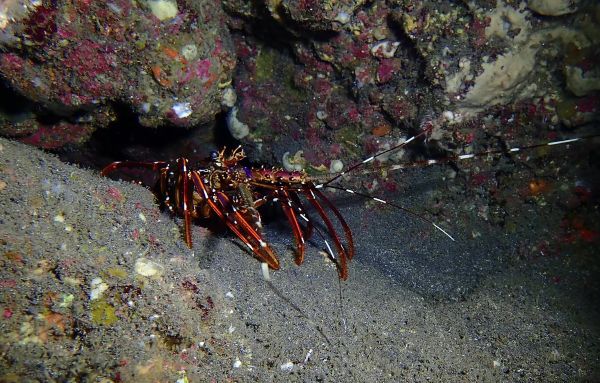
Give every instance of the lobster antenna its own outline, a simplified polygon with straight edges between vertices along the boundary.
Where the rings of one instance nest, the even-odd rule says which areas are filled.
[[[370,195],[342,187],[329,185],[346,174],[351,172],[363,165],[374,160],[375,158],[403,147],[416,139],[426,135],[432,130],[433,126],[429,123],[422,131],[403,142],[368,158],[351,166],[345,171],[341,172],[332,178],[322,183],[315,185],[316,189],[323,188],[334,189],[344,191],[350,194],[354,194],[380,203],[390,205],[434,226],[437,229],[453,241],[456,241],[450,234],[434,222],[424,216],[402,206]],[[474,158],[488,155],[507,154],[548,146],[564,145],[597,137],[600,137],[600,134],[593,134],[584,136],[555,141],[551,141],[535,144],[505,149],[496,149],[475,153],[451,156],[436,160],[427,160],[414,162],[412,165],[429,165]],[[404,169],[410,166],[399,164],[390,166],[389,171]]]
[[[453,241],[456,241],[450,234],[434,222],[423,216],[413,211],[402,206],[370,195],[365,193],[357,192],[353,190],[331,185],[327,185],[326,188],[334,189],[344,191],[348,193],[356,195],[373,200],[380,203],[388,205],[403,211],[415,217],[432,225],[446,236]]]
[[[414,140],[430,133],[433,128],[433,124],[428,124],[422,131],[403,142],[390,148],[365,159],[361,162],[356,163],[348,168],[346,171],[341,172],[329,180],[315,186],[317,189],[325,187],[340,178],[346,174],[351,172],[357,168],[363,165],[372,161],[376,158],[383,155],[401,148],[407,145]]]
[[[492,155],[510,154],[532,149],[548,146],[564,145],[568,144],[593,138],[600,137],[600,134],[595,134],[555,141],[551,141],[529,145],[504,149],[495,149],[474,153],[450,156],[439,159],[433,159],[417,161],[413,162],[409,165],[403,164],[398,164],[392,165],[386,170],[391,171],[405,169],[414,166],[438,164],[444,163],[452,161],[457,161]]]
[[[548,146],[552,146],[563,145],[594,138],[600,137],[600,134],[592,134],[563,140],[551,141],[529,145],[504,149],[496,149],[475,153],[451,156],[436,160],[432,159],[412,162],[412,165],[429,165],[475,158],[488,155],[505,154],[509,154],[532,149]],[[332,178],[322,183],[315,185],[316,189],[323,188],[330,188],[329,185],[343,176],[383,155],[403,147],[416,139],[428,134],[432,131],[434,125],[429,124],[420,132],[401,143],[365,159],[351,166],[346,170],[341,172]],[[389,171],[404,169],[411,166],[400,164],[389,166]],[[369,198],[375,198],[370,195]]]

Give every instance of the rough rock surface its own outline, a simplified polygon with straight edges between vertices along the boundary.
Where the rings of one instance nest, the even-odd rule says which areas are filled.
[[[156,0],[139,2],[115,1],[106,3],[89,1],[73,2],[64,1],[29,4],[26,13],[9,19],[2,28],[0,72],[12,89],[40,107],[66,121],[52,124],[43,122],[33,112],[18,119],[1,121],[0,132],[5,135],[26,137],[25,141],[42,147],[51,148],[87,139],[95,128],[105,126],[116,118],[115,104],[122,104],[136,112],[140,124],[154,127],[167,124],[188,127],[212,121],[220,109],[223,86],[230,81],[235,62],[228,31],[224,24],[224,13],[210,1],[179,1],[177,11],[173,16],[154,13],[152,5]],[[17,1],[14,7],[22,6]],[[11,10],[3,9],[4,14]],[[171,3],[166,0],[159,3]]]

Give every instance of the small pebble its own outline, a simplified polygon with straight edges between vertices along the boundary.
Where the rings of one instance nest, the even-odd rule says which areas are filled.
[[[343,167],[343,162],[340,160],[332,160],[330,164],[330,167],[329,172],[332,173],[338,173],[342,171]]]
[[[180,52],[183,57],[187,60],[190,61],[196,58],[198,54],[198,49],[196,45],[194,44],[188,44],[182,47]]]
[[[325,111],[320,110],[316,112],[316,115],[317,119],[321,120],[325,120],[328,116],[327,112]]]
[[[280,369],[285,372],[291,372],[294,366],[294,363],[290,361],[288,361],[280,366]]]
[[[349,22],[350,20],[350,14],[346,13],[348,12],[340,11],[336,16],[334,20],[342,24],[345,24]]]
[[[162,274],[163,270],[163,266],[155,262],[145,258],[140,258],[136,260],[134,268],[137,274],[147,277],[158,276]]]
[[[104,291],[105,291],[110,287],[99,277],[95,277],[90,283],[90,295],[89,293],[90,300],[94,300],[100,298],[100,297]]]

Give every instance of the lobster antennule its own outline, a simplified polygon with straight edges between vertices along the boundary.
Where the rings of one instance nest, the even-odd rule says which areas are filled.
[[[127,161],[115,161],[106,166],[101,170],[100,175],[104,177],[116,170],[126,168],[141,168],[148,169],[153,171],[157,171],[167,166],[169,162],[161,161],[149,162]]]

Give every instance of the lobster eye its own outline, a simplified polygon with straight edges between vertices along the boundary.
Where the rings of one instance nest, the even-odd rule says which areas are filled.
[[[216,161],[218,158],[218,152],[216,151],[211,151],[210,154],[210,158],[212,161]]]

